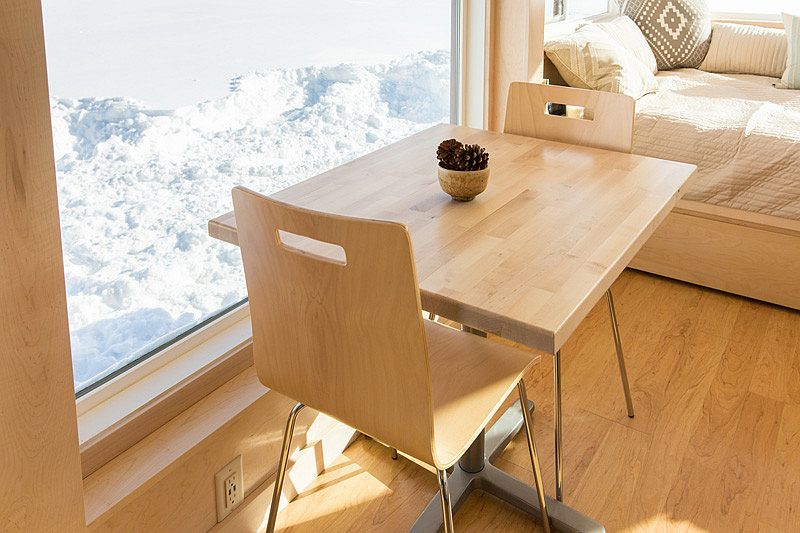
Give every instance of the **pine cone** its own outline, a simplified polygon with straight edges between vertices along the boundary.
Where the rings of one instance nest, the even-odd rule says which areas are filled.
[[[437,149],[437,159],[441,162],[441,166],[447,169],[454,170],[456,169],[458,154],[463,150],[463,144],[455,139],[449,139],[441,142]]]
[[[466,145],[457,154],[456,166],[457,170],[464,171],[472,171],[483,170],[488,167],[489,155],[485,150],[485,149],[476,144],[471,145]]]

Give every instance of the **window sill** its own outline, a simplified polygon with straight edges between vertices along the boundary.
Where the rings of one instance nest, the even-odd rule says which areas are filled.
[[[87,476],[229,380],[252,365],[251,328],[248,305],[244,305],[182,340],[161,353],[83,397],[77,401],[79,435],[83,476]]]

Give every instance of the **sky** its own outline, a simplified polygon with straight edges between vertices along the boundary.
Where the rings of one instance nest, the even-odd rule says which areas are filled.
[[[155,108],[173,108],[223,96],[228,92],[230,78],[269,67],[301,67],[313,64],[366,63],[383,62],[414,51],[450,49],[450,0],[43,0],[50,93],[64,98],[126,96],[138,99]]]

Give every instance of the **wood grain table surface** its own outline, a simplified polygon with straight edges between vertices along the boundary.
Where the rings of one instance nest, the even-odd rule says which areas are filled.
[[[412,237],[423,308],[438,315],[552,354],[557,352],[682,196],[683,187],[697,167],[693,165],[445,124],[440,124],[274,194],[275,198],[312,209],[352,216],[405,222]],[[437,179],[436,146],[447,137],[482,145],[489,151],[491,174],[487,190],[469,203],[455,202],[440,189]],[[209,221],[210,236],[237,245],[235,216],[230,212]]]

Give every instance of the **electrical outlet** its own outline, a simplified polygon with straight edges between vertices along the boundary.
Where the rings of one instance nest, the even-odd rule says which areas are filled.
[[[234,510],[244,500],[243,485],[242,456],[237,456],[234,460],[217,472],[215,476],[216,503],[217,511],[217,519],[219,523]]]

